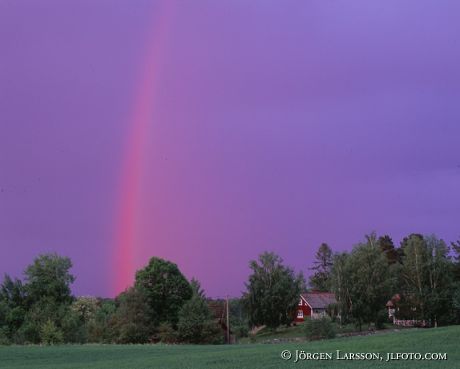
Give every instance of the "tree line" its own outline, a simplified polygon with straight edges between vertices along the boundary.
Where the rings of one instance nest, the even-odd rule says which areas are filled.
[[[302,273],[296,273],[275,253],[265,252],[249,263],[250,273],[241,298],[232,299],[229,303],[231,332],[238,336],[247,336],[250,328],[264,325],[272,329],[293,324],[300,294],[308,289],[335,292],[337,304],[330,307],[332,318],[339,324],[354,324],[359,330],[366,326],[380,328],[388,319],[386,304],[392,298],[397,306],[395,314],[398,319],[414,319],[427,321],[432,326],[460,323],[460,240],[449,244],[434,236],[412,234],[404,238],[397,248],[389,236],[378,237],[373,232],[349,252],[335,252],[326,244],[321,244],[311,267],[312,274],[307,282]],[[25,270],[23,279],[14,279],[6,274],[0,286],[0,344],[119,343],[143,343],[154,342],[223,344],[225,335],[210,308],[209,301],[197,280],[188,281],[175,264],[153,256],[146,266],[136,272],[134,284],[114,299],[90,297],[74,297],[71,292],[71,285],[76,279],[71,273],[72,261],[55,253],[38,256]]]
[[[72,264],[70,259],[56,254],[46,254],[38,257],[24,270],[24,281],[6,275],[0,287],[0,344],[113,343],[142,343],[162,341],[168,343],[223,343],[223,336],[221,330],[211,315],[204,293],[198,281],[193,279],[189,282],[174,263],[158,258],[152,258],[147,266],[136,273],[134,286],[130,287],[114,299],[89,297],[72,297],[70,286],[76,278],[70,273]]]
[[[316,265],[317,269],[312,279],[312,287],[328,288],[335,292],[337,303],[337,309],[341,322],[353,322],[361,329],[363,325],[373,325],[378,329],[388,319],[387,302],[392,300],[395,305],[395,319],[424,321],[430,326],[453,324],[460,324],[460,241],[449,244],[433,235],[425,236],[418,234],[412,234],[404,238],[399,247],[395,247],[392,240],[389,236],[378,237],[373,233],[365,237],[365,241],[356,245],[350,253],[345,252],[337,253],[330,256],[324,245],[318,252],[320,262]]]

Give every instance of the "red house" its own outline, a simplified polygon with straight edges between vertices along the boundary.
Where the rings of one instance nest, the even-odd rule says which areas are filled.
[[[306,317],[310,317],[314,319],[327,315],[328,309],[331,305],[336,304],[335,294],[330,292],[322,292],[312,291],[314,292],[305,293],[301,294],[297,309],[295,318],[294,322],[299,323],[304,322]]]

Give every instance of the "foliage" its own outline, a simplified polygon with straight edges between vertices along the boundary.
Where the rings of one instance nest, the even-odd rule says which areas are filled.
[[[425,318],[425,313],[427,298],[428,273],[429,257],[427,246],[423,236],[417,234],[413,234],[403,240],[402,247],[404,250],[403,267],[401,271],[401,275],[404,289],[404,293],[410,300],[409,304],[418,310],[416,318],[421,319]]]
[[[224,336],[223,332],[221,328],[215,321],[211,320],[208,320],[203,326],[202,334],[202,338],[203,338],[200,343],[205,344],[212,344],[214,345],[219,344],[223,344],[224,342]]]
[[[348,319],[352,319],[360,329],[363,323],[373,323],[377,325],[381,324],[381,312],[385,309],[385,305],[388,299],[394,292],[396,279],[392,270],[387,261],[387,257],[380,249],[375,233],[366,236],[366,242],[356,245],[350,254],[344,254],[336,256],[334,260],[335,262],[332,274],[332,284],[338,300],[338,309],[342,318],[346,321]]]
[[[80,343],[144,343],[161,341],[167,343],[221,343],[224,336],[222,329],[211,316],[204,292],[196,279],[188,283],[175,264],[153,257],[147,266],[137,273],[135,286],[122,293],[116,300],[72,296],[70,287],[75,278],[70,272],[71,260],[52,253],[38,256],[26,269],[24,281],[5,276],[0,286],[0,344],[34,344]],[[378,237],[373,233],[366,237],[364,242],[355,246],[350,253],[333,254],[327,244],[322,244],[317,253],[311,284],[317,289],[332,289],[337,299],[337,317],[341,325],[353,323],[360,327],[365,323],[380,328],[388,318],[385,306],[387,300],[398,294],[396,317],[402,319],[421,319],[429,321],[433,326],[460,323],[460,240],[451,244],[452,250],[444,241],[434,236],[410,235],[404,238],[400,248],[395,248],[389,236]],[[266,325],[271,332],[280,325],[288,325],[292,322],[300,293],[305,286],[302,274],[297,275],[275,254],[266,252],[250,263],[252,272],[246,284],[247,291],[242,298],[229,300],[230,323],[233,333],[240,337],[249,336],[248,327],[256,325]]]
[[[179,313],[178,330],[178,335],[181,342],[198,344],[203,343],[221,343],[223,335],[220,328],[212,318],[203,292],[198,281],[194,280],[192,282],[193,294],[192,298],[183,305]]]
[[[392,240],[390,236],[386,235],[384,236],[379,237],[378,242],[380,249],[385,255],[389,264],[394,264],[398,262],[401,262],[400,258],[400,254],[397,249],[396,249]]]
[[[444,322],[448,321],[453,317],[449,317],[452,298],[452,265],[449,254],[449,248],[445,242],[433,236],[425,237],[413,234],[404,240],[404,255],[401,273],[404,291],[408,303],[412,308],[414,316],[418,319],[430,320],[434,326],[439,322]]]
[[[181,273],[176,264],[170,262],[159,258],[153,257],[145,268],[140,270],[136,274],[136,281],[135,285],[136,289],[145,295],[149,306],[150,320],[157,326],[163,322],[170,322],[173,326],[177,324],[178,318],[178,313],[185,302],[191,298],[193,293],[192,288],[187,280]]]
[[[456,241],[451,243],[452,250],[454,251],[454,255],[453,274],[454,272],[453,277],[455,281],[460,282],[460,239]]]
[[[47,320],[42,326],[40,330],[40,340],[42,344],[48,345],[59,344],[63,342],[63,335],[62,331],[58,329],[58,328],[52,320]]]
[[[78,317],[83,323],[88,323],[89,321],[94,319],[99,308],[99,302],[97,298],[89,296],[85,296],[83,297],[79,297],[74,300],[71,306],[71,309]]]
[[[335,338],[336,334],[334,323],[333,324],[332,319],[326,316],[318,319],[313,319],[307,318],[304,324],[305,333],[308,340],[326,339]]]
[[[179,338],[178,335],[177,330],[174,329],[170,323],[161,323],[157,329],[157,333],[159,340],[163,343],[169,344],[173,344],[178,343]]]
[[[112,340],[117,343],[147,343],[152,337],[154,330],[150,317],[152,316],[151,307],[145,295],[140,291],[135,288],[131,288],[119,295],[116,302],[118,306],[116,311],[109,323],[112,335]]]
[[[331,286],[332,290],[335,294],[337,302],[338,317],[341,325],[350,321],[351,319],[351,298],[350,294],[351,288],[351,276],[352,271],[348,260],[350,256],[346,253],[339,253],[334,255],[333,260],[333,267],[331,273]]]
[[[48,321],[52,321],[57,326],[61,326],[63,320],[69,312],[68,306],[55,303],[54,299],[45,297],[31,305],[27,311],[25,317],[24,322],[18,332],[16,339],[16,343],[34,343],[36,344],[41,343],[41,332],[42,328]]]
[[[22,325],[17,331],[14,338],[17,343],[56,343],[65,340],[72,341],[76,330],[76,324],[70,324],[69,309],[73,299],[70,288],[70,284],[75,280],[74,276],[69,272],[72,265],[71,260],[66,257],[61,257],[56,254],[44,254],[39,256],[25,269],[24,299],[25,313]]]
[[[70,304],[73,299],[71,293],[70,286],[76,278],[69,272],[72,266],[72,262],[69,258],[60,256],[54,253],[52,254],[44,254],[37,257],[31,265],[27,267],[25,271],[26,283],[25,287],[29,303],[33,304],[38,301],[45,299],[56,304]]]
[[[87,336],[87,341],[94,343],[109,343],[113,341],[113,332],[110,323],[113,319],[115,312],[116,314],[117,307],[115,301],[111,299],[100,299],[98,302],[98,307],[95,313],[93,318],[88,320],[86,324]]]
[[[230,326],[233,333],[238,337],[247,337],[249,333],[249,329],[248,318],[247,313],[245,309],[244,300],[240,298],[233,298],[229,300],[229,312]]]
[[[314,266],[309,269],[316,271],[310,278],[309,283],[312,289],[320,291],[330,291],[331,285],[331,271],[333,263],[332,259],[333,257],[333,253],[330,247],[326,243],[322,243],[318,249],[315,256]]]
[[[428,254],[428,282],[427,301],[426,305],[427,311],[427,318],[436,326],[440,323],[444,323],[450,321],[449,313],[451,309],[453,279],[452,266],[450,258],[450,250],[447,244],[442,240],[433,235],[425,237]]]
[[[0,346],[5,345],[10,345],[11,343],[11,342],[6,332],[6,327],[2,327],[0,330]]]
[[[245,303],[248,313],[250,325],[266,325],[271,328],[275,328],[282,324],[290,324],[293,320],[293,313],[298,303],[299,295],[304,288],[304,279],[302,274],[295,275],[292,269],[283,265],[283,260],[277,254],[266,252],[259,256],[259,261],[250,261],[250,267],[252,272],[246,285],[247,291],[245,295]]]
[[[372,234],[366,237],[366,242],[355,246],[348,260],[350,264],[350,302],[351,306],[350,310],[355,322],[361,327],[362,323],[373,323],[378,324],[380,312],[385,309],[385,305],[388,299],[394,292],[395,284],[395,280],[388,265],[386,257],[379,248],[375,234]]]
[[[24,322],[26,310],[26,304],[24,287],[21,281],[17,279],[13,280],[10,276],[6,275],[0,287],[0,334],[2,342],[12,342],[16,333]]]

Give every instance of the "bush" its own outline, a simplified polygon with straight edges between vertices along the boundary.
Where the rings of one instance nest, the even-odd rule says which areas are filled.
[[[195,281],[192,281],[193,297],[185,303],[179,312],[178,330],[177,331],[179,340],[184,343],[197,344],[214,344],[223,343],[223,334],[217,322],[212,319],[210,310],[204,298],[204,294],[200,289],[199,283]]]
[[[127,322],[120,325],[117,338],[115,342],[121,344],[138,344],[147,343],[149,339],[150,334],[148,329],[140,329],[139,325],[131,322]]]
[[[241,324],[243,325],[234,325],[232,328],[233,332],[238,338],[247,337],[248,337],[249,333],[249,329],[247,325]]]
[[[306,336],[308,340],[314,340],[321,339],[334,338],[336,335],[335,327],[333,321],[328,317],[323,317],[319,319],[312,319],[310,318],[305,321],[305,330]]]
[[[49,320],[41,327],[40,334],[40,340],[42,344],[48,345],[59,344],[63,342],[63,333],[56,327],[55,323],[50,320]]]
[[[203,336],[201,343],[206,344],[223,344],[224,342],[224,335],[220,326],[215,322],[211,320],[209,321],[208,321],[204,324],[202,332]]]
[[[63,335],[64,342],[69,343],[80,343],[82,344],[87,343],[87,332],[86,327],[79,317],[74,311],[70,309],[66,309],[67,311],[63,317],[60,322]]]
[[[150,320],[151,310],[144,294],[140,291],[134,288],[130,288],[117,297],[117,301],[119,305],[116,311],[111,317],[109,323],[113,342],[122,344],[135,343],[146,343],[150,341],[154,330]]]
[[[5,331],[7,330],[0,327],[0,346],[5,345],[10,345],[11,343],[7,336],[7,335]]]
[[[116,305],[114,300],[109,299],[101,300],[100,304],[93,318],[88,321],[86,325],[88,336],[88,342],[95,343],[112,343],[114,339],[113,328],[110,324],[116,312]]]
[[[382,329],[385,327],[385,323],[389,322],[388,313],[386,310],[387,309],[383,309],[378,312],[375,324],[376,329]]]
[[[172,325],[169,323],[162,323],[158,328],[158,336],[159,340],[163,343],[170,344],[174,344],[178,342],[178,338],[177,331],[173,329]]]

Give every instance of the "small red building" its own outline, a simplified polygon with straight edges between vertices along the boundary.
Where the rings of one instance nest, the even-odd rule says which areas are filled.
[[[310,317],[314,319],[327,315],[330,306],[337,303],[335,298],[335,294],[330,292],[322,292],[312,291],[314,292],[305,293],[301,294],[297,309],[295,318],[294,322],[299,323],[304,322],[306,317]]]

